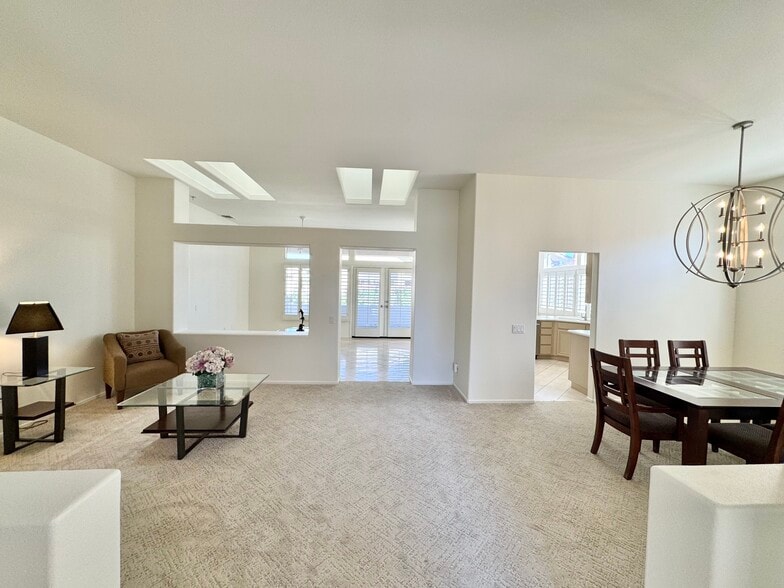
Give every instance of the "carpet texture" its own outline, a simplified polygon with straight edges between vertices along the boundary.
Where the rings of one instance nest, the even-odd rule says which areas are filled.
[[[139,432],[158,417],[156,409],[115,409],[113,400],[98,399],[67,411],[65,443],[35,445],[0,459],[0,470],[119,468],[122,472],[122,577],[124,586],[639,586],[643,585],[649,473],[651,465],[680,463],[680,444],[664,441],[659,456],[645,443],[633,481],[622,480],[629,439],[608,427],[598,456],[589,454],[595,416],[593,405],[585,401],[508,405],[467,405],[451,387],[416,387],[408,384],[343,383],[333,386],[264,385],[253,397],[247,439],[206,439],[183,460],[177,462],[175,442]],[[739,463],[723,453],[709,455],[709,463]]]

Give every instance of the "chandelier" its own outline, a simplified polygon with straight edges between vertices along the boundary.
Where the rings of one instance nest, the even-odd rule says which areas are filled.
[[[744,135],[746,129],[752,126],[753,121],[742,121],[732,126],[741,131],[737,186],[712,194],[692,204],[679,220],[674,234],[674,248],[679,261],[690,273],[707,280],[720,283],[725,283],[734,288],[740,285],[761,281],[783,271],[784,267],[774,247],[774,228],[784,206],[784,191],[766,186],[743,186],[741,181]]]

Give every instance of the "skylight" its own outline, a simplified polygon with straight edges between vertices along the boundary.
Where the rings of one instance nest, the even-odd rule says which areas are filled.
[[[240,199],[225,187],[219,184],[212,179],[182,160],[150,159],[145,158],[144,160],[175,178],[203,193],[215,199]]]
[[[235,191],[249,200],[268,201],[276,200],[260,185],[234,162],[218,162],[196,161],[196,164],[207,171]]]
[[[383,172],[380,197],[379,203],[383,205],[396,205],[401,206],[406,204],[418,174],[417,170],[399,170],[385,169]]]
[[[337,167],[336,169],[346,204],[372,204],[372,168],[357,168]]]

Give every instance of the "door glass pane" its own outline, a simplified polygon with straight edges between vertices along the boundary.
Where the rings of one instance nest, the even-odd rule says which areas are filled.
[[[398,328],[407,329],[411,327],[412,286],[412,272],[408,271],[389,270],[389,308],[388,325],[390,329],[396,329]]]
[[[356,328],[378,328],[379,324],[380,284],[381,277],[379,271],[371,271],[357,270],[356,289]]]
[[[349,272],[347,268],[341,268],[340,273],[340,313],[342,318],[346,318],[348,315],[348,294],[349,276]]]

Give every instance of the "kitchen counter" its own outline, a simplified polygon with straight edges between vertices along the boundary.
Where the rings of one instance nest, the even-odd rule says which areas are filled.
[[[549,358],[568,361],[570,353],[570,341],[572,337],[571,330],[588,330],[591,322],[574,317],[558,318],[547,318],[539,317],[537,321],[537,345],[536,358]]]
[[[549,321],[558,322],[581,323],[590,323],[590,317],[585,318],[573,317],[547,316],[537,316],[537,321]]]
[[[576,330],[568,330],[570,338],[569,365],[568,376],[571,383],[571,387],[587,395],[589,376],[589,344],[590,330]]]
[[[590,337],[590,330],[569,330],[568,333],[579,336],[586,337]]]

